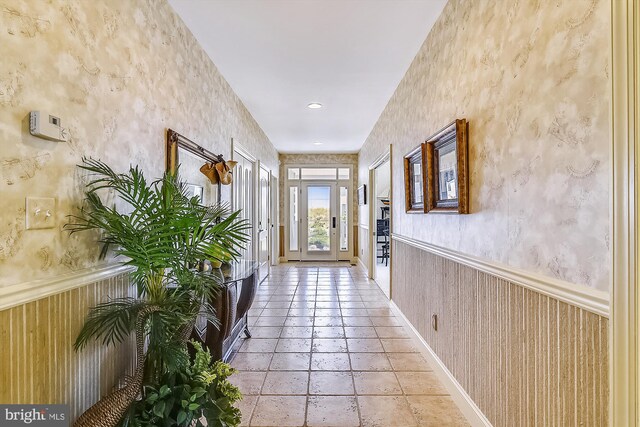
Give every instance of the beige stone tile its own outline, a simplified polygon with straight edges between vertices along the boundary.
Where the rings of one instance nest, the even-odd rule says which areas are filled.
[[[350,326],[344,328],[345,332],[345,336],[348,338],[377,338],[378,336],[375,329],[370,326],[366,327],[356,327]]]
[[[373,309],[368,309],[366,310],[368,315],[373,317],[374,316],[384,317],[386,316],[391,317],[395,316],[392,310],[388,308],[375,308]]]
[[[326,316],[324,317],[315,317],[314,326],[320,327],[327,326],[342,326],[343,322],[342,317],[338,316]]]
[[[314,309],[312,308],[293,308],[288,311],[287,315],[289,316],[298,317],[304,317],[313,316],[314,314]]]
[[[231,362],[231,366],[236,369],[242,371],[266,371],[268,368],[272,357],[272,353],[237,353]]]
[[[258,326],[250,329],[251,334],[253,338],[257,339],[266,338],[277,338],[280,336],[282,329],[281,327]]]
[[[375,329],[377,333],[380,338],[409,338],[409,336],[403,327],[376,327]]]
[[[292,426],[302,426],[305,422],[306,396],[260,396],[254,411],[251,421],[251,426],[279,427]]]
[[[330,426],[333,427],[351,427],[359,426],[360,424],[357,408],[356,398],[351,396],[310,396],[308,400],[307,413],[307,426],[312,427]]]
[[[405,394],[412,395],[412,394],[433,395],[445,395],[449,393],[440,382],[433,372],[395,372]]]
[[[265,308],[260,314],[261,317],[276,317],[287,316],[289,309],[287,308]]]
[[[326,327],[315,326],[313,329],[313,338],[345,338],[345,333],[343,328],[338,326]]]
[[[313,332],[313,327],[305,327],[285,326],[282,330],[280,337],[283,338],[312,338]]]
[[[354,372],[353,375],[355,383],[356,393],[360,395],[398,395],[402,394],[402,390],[393,372]]]
[[[312,352],[327,352],[332,353],[347,352],[347,344],[345,339],[313,339]]]
[[[264,317],[260,316],[255,323],[255,326],[269,326],[274,327],[283,326],[287,318],[285,316],[269,317]]]
[[[265,353],[269,353],[273,352],[279,339],[269,339],[251,338],[249,339],[245,339],[240,348],[238,352]]]
[[[311,353],[312,356],[311,361],[311,370],[341,371],[350,371],[350,364],[349,355],[346,353]]]
[[[266,371],[238,371],[229,377],[230,382],[239,388],[243,395],[255,395],[259,394],[266,375]]]
[[[307,395],[307,390],[309,373],[306,371],[268,371],[261,393],[264,395],[266,394],[281,395]]]
[[[362,422],[362,426],[379,427],[415,427],[417,424],[413,416],[411,409],[404,396],[358,396],[357,399],[359,404]]]
[[[291,371],[298,370],[304,371],[309,370],[310,362],[310,353],[275,353],[272,358],[271,364],[269,369],[273,371],[276,370],[287,370]]]
[[[363,327],[372,326],[372,322],[369,317],[359,316],[356,316],[352,317],[345,317],[343,318],[343,322],[345,327],[349,326],[352,327]]]
[[[431,371],[432,369],[424,357],[419,353],[386,353],[392,366],[395,371]]]
[[[351,366],[354,371],[391,371],[392,368],[385,353],[348,353],[351,361]]]
[[[382,346],[380,340],[376,339],[364,338],[351,338],[347,339],[347,343],[349,352],[382,352],[384,351]]]
[[[412,339],[402,339],[382,338],[381,341],[385,352],[401,353],[406,352],[419,352],[418,348],[415,344]]]
[[[323,371],[313,371],[310,373],[309,388],[309,394],[316,395],[353,395],[354,391],[352,379],[352,374],[349,372]]]
[[[372,322],[374,326],[403,326],[399,320],[397,318],[393,317],[382,317],[372,316],[374,317],[370,317],[371,321]]]
[[[369,316],[368,311],[365,309],[349,308],[344,308],[346,309],[342,309],[342,316],[345,317],[365,317]]]
[[[300,317],[293,316],[289,316],[291,317],[287,317],[285,323],[284,321],[284,326],[291,326],[308,327],[313,326],[314,318],[313,316],[298,316]]]
[[[311,351],[311,344],[312,340],[310,339],[284,338],[284,339],[281,338],[278,342],[275,352],[307,352]]]
[[[258,400],[259,396],[255,395],[244,395],[242,399],[234,404],[241,412],[241,420],[240,427],[249,426],[250,421],[253,410]]]
[[[469,424],[452,399],[448,396],[408,396],[407,399],[414,414],[421,426],[430,427],[467,427]]]

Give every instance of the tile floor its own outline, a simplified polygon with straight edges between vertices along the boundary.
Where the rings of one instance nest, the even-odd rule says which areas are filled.
[[[231,365],[239,371],[232,377],[245,396],[239,406],[243,414],[243,425],[279,427],[284,426],[381,426],[464,426],[468,424],[432,371],[405,329],[389,307],[388,301],[374,282],[368,281],[362,268],[339,264],[325,264],[287,263],[273,268],[269,277],[261,284],[250,313],[252,339],[239,339]]]

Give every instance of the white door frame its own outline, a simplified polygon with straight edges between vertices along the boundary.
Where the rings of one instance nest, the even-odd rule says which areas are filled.
[[[354,216],[353,203],[355,195],[355,190],[353,185],[354,177],[354,168],[352,164],[340,163],[333,164],[315,163],[311,164],[297,163],[283,164],[282,171],[283,175],[281,178],[284,182],[283,188],[284,193],[280,195],[284,200],[284,228],[283,248],[282,252],[284,261],[301,260],[300,252],[296,257],[290,250],[290,244],[289,240],[290,234],[290,186],[297,185],[300,192],[302,183],[309,182],[304,180],[289,180],[288,175],[288,168],[349,168],[349,180],[324,180],[321,182],[336,183],[337,191],[337,198],[340,186],[346,186],[349,193],[348,216],[348,251],[343,251],[337,250],[337,260],[352,261],[356,236],[353,235]],[[301,244],[301,235],[299,231],[298,236],[300,246]],[[298,199],[300,216],[300,199]]]
[[[251,200],[253,200],[253,206],[252,211],[253,222],[251,225],[251,233],[252,251],[251,255],[253,260],[258,260],[258,240],[257,229],[258,207],[256,201],[257,188],[259,184],[259,166],[256,158],[244,147],[232,138],[231,141],[231,159],[235,161],[237,153],[252,163],[252,178],[253,182]],[[233,199],[233,190],[232,192],[232,206],[235,206],[235,202]]]
[[[272,266],[279,264],[279,240],[280,242],[279,235],[280,226],[279,219],[279,203],[280,197],[279,191],[278,178],[271,172],[270,179],[271,205],[270,236],[271,240],[270,249],[270,258]]]
[[[393,175],[392,152],[392,144],[390,144],[382,154],[377,157],[369,167],[369,187],[367,196],[369,205],[369,251],[368,273],[371,279],[375,280],[376,254],[377,245],[376,244],[376,236],[377,224],[375,223],[376,215],[376,207],[374,202],[376,198],[375,179],[375,169],[388,161],[390,169],[390,190],[389,197],[391,201],[390,218],[389,224],[390,230],[389,242],[390,242],[389,266],[390,288],[390,299],[392,292],[392,275],[391,273],[393,264],[391,238],[391,232],[393,224]]]
[[[636,0],[611,0],[612,59],[612,90],[611,119],[612,157],[612,255],[612,276],[610,296],[609,347],[610,415],[609,426],[640,426],[639,409],[640,404],[639,387],[640,341],[638,337],[640,314],[638,243],[639,223],[638,205],[640,198],[638,183],[638,158],[640,151],[640,32],[640,6]]]
[[[338,185],[335,180],[318,181],[314,180],[300,181],[300,218],[304,215],[307,221],[300,221],[299,236],[300,248],[301,246],[300,261],[337,261],[339,256],[338,251],[338,235],[337,233],[338,227],[333,227],[332,218],[337,221],[337,209]],[[329,252],[324,252],[318,251],[309,253],[308,249],[308,240],[309,220],[307,216],[309,199],[308,194],[304,191],[310,187],[330,187],[329,237],[330,243],[330,248]],[[302,227],[304,223],[307,227]]]
[[[271,214],[272,216],[271,207],[272,203],[271,186],[271,170],[265,166],[258,160],[257,163],[257,171],[258,169],[257,180],[256,199],[258,207],[258,214],[256,218],[256,241],[257,245],[256,252],[256,259],[260,264],[260,244],[259,223],[261,219],[262,197],[262,190],[260,183],[262,173],[266,172],[268,193],[267,200],[267,224],[262,226],[266,227],[263,229],[267,234],[267,254],[268,258],[266,263],[267,269],[267,276],[269,275],[272,256],[271,249],[271,227],[272,221]]]

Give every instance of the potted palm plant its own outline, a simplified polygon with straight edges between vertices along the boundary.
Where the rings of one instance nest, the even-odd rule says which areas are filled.
[[[220,276],[201,271],[196,267],[205,259],[221,260],[238,257],[239,246],[246,242],[249,224],[238,217],[239,212],[231,212],[227,205],[203,206],[196,197],[189,197],[177,176],[167,173],[160,179],[148,183],[139,167],[131,167],[127,173],[117,173],[101,160],[84,158],[79,167],[89,173],[84,205],[79,214],[71,216],[66,228],[71,232],[97,231],[102,245],[101,258],[112,250],[121,263],[135,267],[130,279],[137,289],[137,297],[115,298],[97,305],[91,309],[75,344],[76,350],[81,350],[90,340],[99,339],[106,345],[119,343],[136,332],[138,362],[135,374],[126,386],[104,397],[77,420],[76,426],[114,426],[121,422],[128,410],[128,420],[143,419],[131,413],[132,407],[144,412],[146,405],[131,405],[134,400],[148,401],[149,394],[159,391],[166,394],[178,381],[180,387],[185,386],[183,379],[195,371],[186,348],[197,316],[202,315],[213,323],[217,322],[213,308],[208,303],[216,294],[220,286]],[[179,412],[165,403],[154,411],[163,413],[172,425],[196,425],[203,415],[211,425],[232,425],[239,416],[226,399],[223,412],[208,411],[209,418],[201,406],[194,407],[195,402],[189,402],[191,411],[179,421],[170,415]],[[233,387],[224,383],[226,376],[218,375],[221,386],[203,388],[202,396],[217,399],[216,393],[226,393],[235,398],[240,395]],[[109,206],[102,201],[105,191],[114,192],[123,207]],[[199,370],[230,374],[229,366],[212,365]],[[173,384],[162,384],[172,377]]]

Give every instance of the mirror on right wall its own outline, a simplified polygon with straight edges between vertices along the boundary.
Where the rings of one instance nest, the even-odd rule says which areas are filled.
[[[468,150],[468,124],[466,119],[457,119],[427,139],[423,145],[423,155],[426,180],[424,212],[469,214]]]

